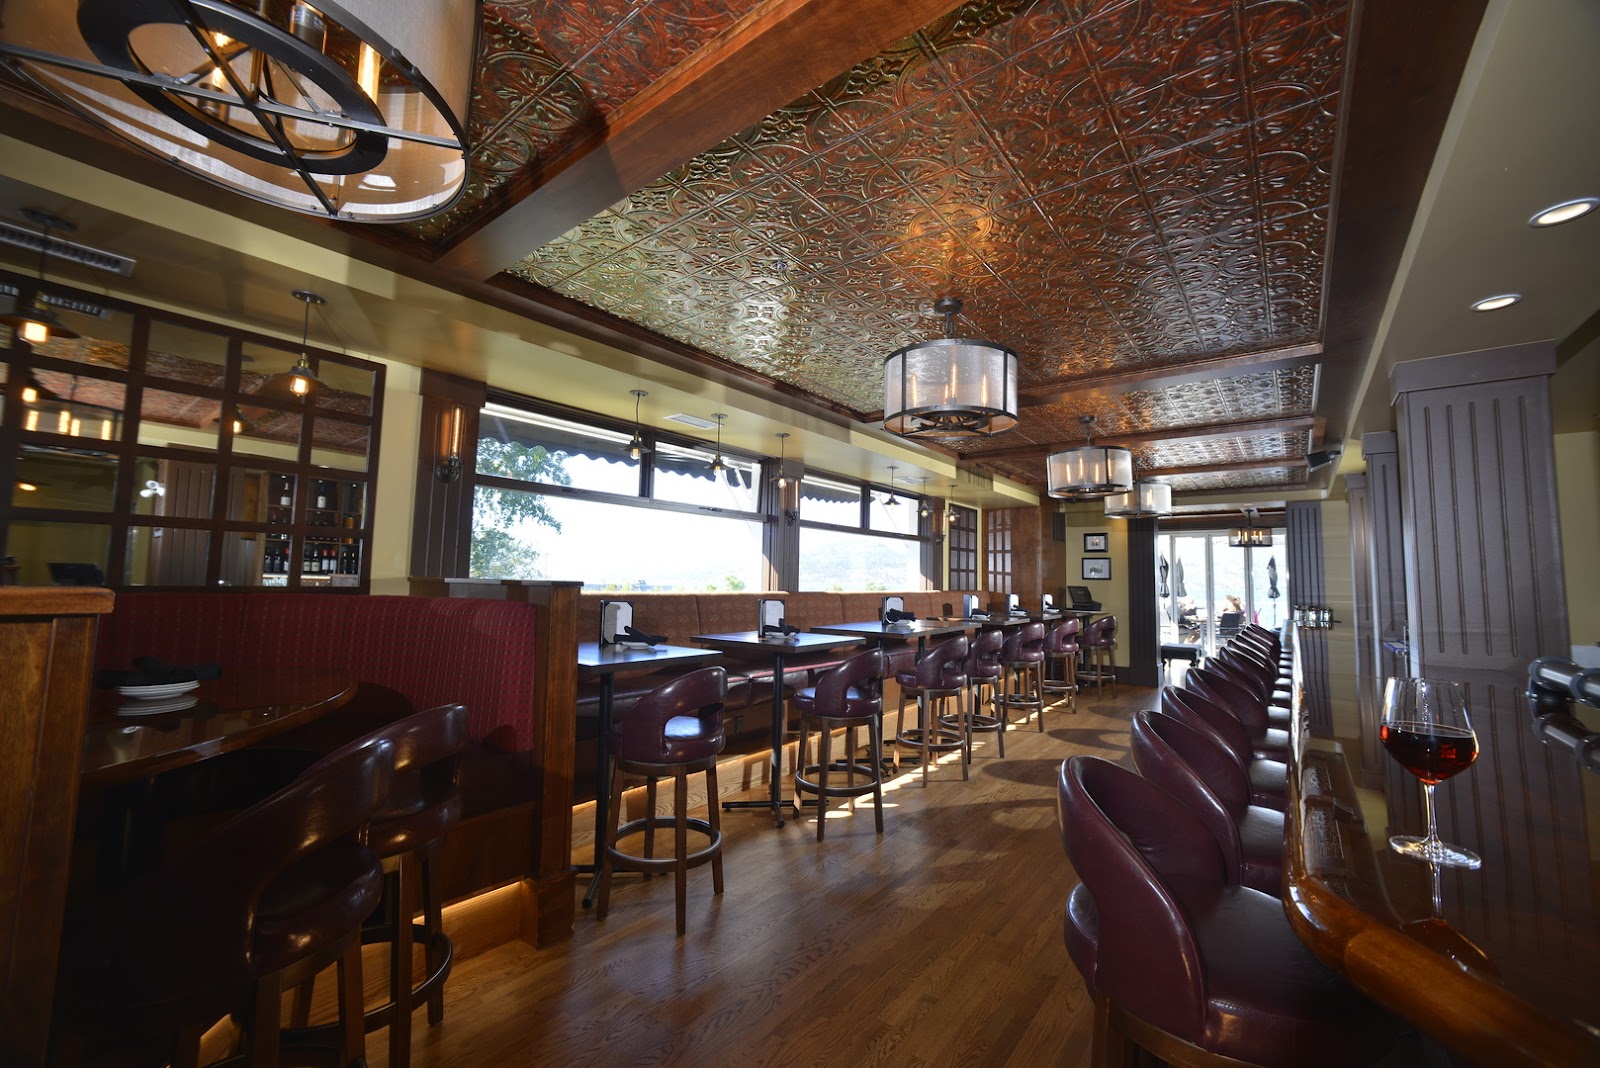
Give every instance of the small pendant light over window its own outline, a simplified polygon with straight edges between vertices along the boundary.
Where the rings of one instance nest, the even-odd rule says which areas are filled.
[[[714,473],[720,473],[726,469],[726,465],[720,450],[720,443],[722,428],[727,417],[726,413],[714,413],[712,417],[717,422],[716,449],[713,459],[708,466],[709,470]]]
[[[791,481],[785,473],[786,447],[786,440],[792,435],[788,432],[778,432],[775,436],[780,440],[780,455],[777,466],[778,473],[774,481],[780,493],[790,485]]]
[[[883,507],[891,507],[898,506],[899,502],[894,490],[894,484],[896,477],[897,465],[889,465],[890,476],[889,481],[890,487],[889,494],[882,502]]]
[[[640,389],[635,389],[628,391],[635,399],[635,428],[627,451],[630,458],[638,461],[651,451],[645,444],[642,435],[640,419],[640,404],[643,398],[648,396],[648,392]]]

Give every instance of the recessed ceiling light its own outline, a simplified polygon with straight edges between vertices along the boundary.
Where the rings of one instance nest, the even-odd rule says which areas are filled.
[[[1518,302],[1522,299],[1520,294],[1509,293],[1486,297],[1475,302],[1470,306],[1473,311],[1484,312],[1502,309]]]
[[[1590,196],[1574,199],[1551,206],[1537,213],[1529,219],[1529,225],[1537,227],[1554,226],[1586,215],[1600,207],[1600,198]]]

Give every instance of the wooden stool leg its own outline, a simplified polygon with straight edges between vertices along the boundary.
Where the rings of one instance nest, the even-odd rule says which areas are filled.
[[[657,810],[657,779],[652,776],[647,779],[646,792],[647,798],[646,802],[648,813],[651,818],[645,829],[644,857],[653,859],[654,853],[655,831],[654,816]],[[643,877],[647,880],[651,877],[651,873],[646,872]]]
[[[342,1064],[344,1068],[365,1067],[364,986],[363,982],[361,944],[358,936],[337,963],[337,976],[339,987],[338,1003]],[[406,1050],[408,1061],[409,1045],[409,1033],[408,1029]],[[409,987],[410,973],[408,968],[405,981]]]
[[[424,898],[423,909],[428,936],[425,948],[425,961],[428,974],[432,975],[442,966],[447,947],[442,942],[445,938],[442,920],[442,870],[438,860],[439,845],[436,841],[424,848],[419,864],[422,874],[421,887]],[[434,1026],[443,1021],[443,982],[429,992],[427,1000],[429,1025]]]
[[[681,765],[674,769],[674,816],[675,862],[676,932],[681,936],[686,932],[687,832],[687,773]]]
[[[1029,665],[1027,671],[1032,679],[1033,687],[1033,694],[1037,700],[1038,711],[1037,715],[1039,732],[1044,733],[1044,694],[1043,661]]]
[[[256,997],[251,1024],[249,1063],[253,1066],[270,1066],[274,1068],[278,1064],[280,1011],[282,993],[279,973],[275,973],[259,979],[256,985]]]
[[[817,810],[815,814],[816,838],[820,843],[824,838],[824,828],[828,807],[829,766],[831,762],[831,729],[825,721],[819,731],[818,754],[818,775]]]
[[[419,874],[414,857],[407,853],[401,857],[396,875],[395,924],[390,956],[390,993],[393,1005],[389,1026],[389,1065],[393,1068],[407,1068],[409,1061],[413,1004],[413,918],[417,910],[417,881]]]
[[[711,829],[713,841],[720,837],[720,807],[717,779],[716,762],[712,761],[705,771],[708,797],[708,824]],[[714,893],[720,895],[724,890],[722,857],[720,849],[713,857],[712,864]]]

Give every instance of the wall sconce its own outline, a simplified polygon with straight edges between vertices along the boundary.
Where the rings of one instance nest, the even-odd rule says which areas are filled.
[[[434,471],[437,478],[446,484],[454,483],[460,478],[462,471],[461,445],[463,412],[459,404],[451,404],[440,412],[437,445],[437,459]]]

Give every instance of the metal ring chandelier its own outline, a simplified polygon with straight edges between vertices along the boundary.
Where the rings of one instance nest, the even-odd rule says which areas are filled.
[[[1104,514],[1108,517],[1121,518],[1138,518],[1170,515],[1172,511],[1172,488],[1170,484],[1152,481],[1138,481],[1129,492],[1106,497]]]
[[[431,216],[447,208],[465,187],[467,142],[465,130],[479,18],[474,0],[297,0],[249,5],[221,0],[11,0],[0,23],[0,62],[71,109],[149,153],[226,188],[276,206],[348,221],[388,223]]]
[[[934,311],[945,318],[945,336],[899,348],[884,360],[884,425],[887,430],[906,437],[974,438],[991,436],[1013,429],[1018,423],[1018,355],[1010,349],[987,341],[954,337],[954,320],[964,307],[959,299],[945,296],[933,304]]]

